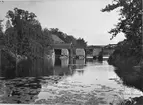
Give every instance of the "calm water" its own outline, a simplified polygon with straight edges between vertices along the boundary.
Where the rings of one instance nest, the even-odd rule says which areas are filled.
[[[12,79],[1,78],[0,81],[0,103],[26,103],[31,104],[35,103],[56,104],[61,105],[65,104],[72,105],[70,104],[77,105],[108,105],[111,103],[117,104],[118,103],[122,100],[129,99],[130,97],[134,98],[135,97],[139,97],[143,95],[139,90],[129,87],[122,85],[123,81],[118,77],[116,72],[114,70],[116,69],[112,66],[108,65],[107,61],[105,59],[103,62],[99,62],[91,59],[74,60],[74,59],[71,60],[62,58],[64,59],[58,59],[54,60],[50,59],[46,61],[47,65],[44,67],[46,68],[39,76],[37,73],[37,77],[16,77]],[[30,73],[26,75],[30,76]]]

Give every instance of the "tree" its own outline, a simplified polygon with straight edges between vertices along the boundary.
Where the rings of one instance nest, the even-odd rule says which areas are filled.
[[[5,41],[5,45],[8,49],[14,53],[16,53],[17,45],[17,40],[15,36],[17,36],[17,32],[15,31],[13,27],[6,29],[5,34],[5,39],[4,37]]]
[[[80,47],[86,47],[87,46],[87,42],[82,38],[78,38],[80,39],[77,39],[77,46]]]
[[[50,28],[50,32],[51,34],[55,34],[56,35],[66,43],[68,43],[68,40],[67,42],[66,37],[69,36],[65,33],[61,31],[57,28]]]
[[[15,41],[17,49],[17,53],[20,55],[27,55],[31,53],[29,53],[31,48],[30,47],[30,40],[33,39],[31,40],[36,40],[37,42],[42,43],[42,28],[40,23],[37,19],[36,21],[36,15],[34,13],[23,10],[22,9],[14,8],[14,11],[9,10],[7,13],[6,17],[8,18],[7,24],[13,23],[12,24],[13,29],[12,27],[12,29],[14,33],[17,33],[12,37],[16,37],[16,40],[18,41]],[[5,31],[9,31],[9,26],[8,29]]]
[[[50,34],[55,34],[56,35],[66,43],[70,43],[74,46],[77,46],[77,39],[71,35],[67,35],[67,34],[61,31],[57,28],[52,28],[48,31],[50,31]]]
[[[103,10],[102,8],[102,12],[106,12],[105,11],[109,12],[115,9],[120,7],[120,16],[119,21],[115,28],[111,29],[110,33],[112,33],[114,38],[118,33],[123,32],[128,40],[133,40],[134,38],[138,40],[139,39],[141,39],[141,34],[142,18],[142,13],[141,15],[142,9],[142,0],[113,0],[113,4],[109,5],[111,4],[107,5]]]
[[[47,28],[44,28],[42,32],[43,32],[44,41],[43,42],[45,47],[50,46],[48,45],[53,44],[53,40],[50,32]]]
[[[3,44],[4,44],[4,36],[3,29],[3,25],[2,24],[3,20],[0,20],[0,45]]]
[[[108,4],[103,10],[102,8],[102,12],[109,12],[118,8],[120,12],[120,16],[119,21],[116,26],[115,28],[111,29],[109,33],[110,33],[114,36],[111,37],[114,38],[117,34],[121,32],[124,33],[127,40],[126,39],[126,44],[129,43],[129,48],[133,49],[130,51],[136,51],[137,49],[138,53],[141,52],[142,38],[142,0],[113,0],[113,3],[112,4]]]
[[[72,44],[74,46],[78,45],[77,44],[77,39],[71,35],[68,35],[66,38],[67,42]]]
[[[0,20],[0,34],[4,33],[2,32],[3,28],[2,22],[4,21],[2,20]]]

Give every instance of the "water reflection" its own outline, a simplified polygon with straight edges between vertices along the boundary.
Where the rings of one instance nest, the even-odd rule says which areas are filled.
[[[78,69],[81,70],[86,66],[86,60],[84,59],[74,59],[73,61],[73,65],[72,63],[74,71],[75,69],[78,70]]]
[[[88,58],[87,60],[86,58],[86,64],[87,64],[100,65],[104,65],[102,64],[106,62],[102,61],[101,61]]]
[[[123,84],[129,87],[131,87],[141,90],[143,93],[143,72],[141,71],[139,71],[132,67],[119,67],[121,68],[117,68],[116,67],[115,72],[120,78],[123,82]],[[139,97],[130,98],[130,100],[125,100],[122,102],[126,105],[126,104],[135,105],[142,105],[143,103],[143,96]],[[137,104],[134,104],[135,103]]]
[[[34,74],[32,69],[31,71],[32,67],[32,62],[29,58],[27,59],[21,60],[21,61],[17,63],[17,68],[15,72],[15,77],[23,77],[32,76],[32,74]],[[30,76],[30,74],[31,74],[31,75]]]
[[[123,67],[121,68],[116,68],[115,73],[120,77],[123,82],[123,84],[130,87],[134,87],[142,91],[143,93],[143,72],[137,70],[132,67]]]
[[[70,66],[69,65],[69,58],[61,58],[63,59],[59,58],[56,58],[55,63],[53,70],[54,70],[54,74],[53,75],[65,76],[68,75],[66,76],[71,75],[73,74]]]
[[[43,76],[48,76],[53,75],[53,73],[55,62],[55,58],[51,58],[45,57],[44,62],[44,69],[42,77]]]
[[[94,100],[95,104],[96,105],[96,103],[103,104],[108,104],[114,100],[116,96],[120,96],[122,93],[124,97],[126,93],[134,92],[130,95],[127,95],[126,99],[127,99],[132,96],[132,97],[137,99],[135,95],[136,91],[134,91],[127,87],[123,87],[122,82],[123,80],[123,84],[125,84],[129,86],[134,86],[138,89],[142,90],[143,79],[140,73],[139,73],[134,70],[128,68],[119,70],[120,69],[113,70],[116,69],[112,66],[108,65],[107,61],[100,62],[96,60],[90,59],[81,59],[61,58],[57,58],[53,59],[53,58],[46,57],[45,56],[43,69],[38,67],[38,66],[37,63],[43,61],[39,61],[35,60],[33,65],[33,61],[24,61],[20,63],[22,68],[18,71],[14,70],[12,70],[16,72],[6,71],[3,76],[7,76],[8,77],[11,75],[16,78],[12,79],[1,79],[0,82],[0,103],[43,103],[43,99],[45,99],[44,103],[45,102],[49,104],[52,102],[54,104],[58,103],[58,102],[62,104],[63,103],[68,101],[71,104],[75,102],[79,102],[80,103],[85,104],[91,101],[92,100]],[[36,65],[37,65],[36,67],[32,67]],[[24,66],[28,66],[28,68],[26,67]],[[79,103],[74,103],[77,104]]]
[[[0,70],[1,71],[0,74],[1,77],[4,77],[8,79],[18,77],[37,77],[44,76],[57,75],[61,76],[68,75],[66,76],[71,75],[73,75],[73,70],[78,69],[83,69],[86,65],[86,60],[84,59],[77,59],[61,58],[57,58],[59,57],[52,59],[54,58],[50,58],[45,56],[45,58],[43,62],[42,59],[36,59],[32,60],[28,59],[24,59],[19,62],[18,61],[17,68],[18,69],[12,68],[14,69],[9,68],[3,69],[5,70]]]
[[[21,79],[21,78],[18,79],[19,78],[11,80],[4,81],[0,80],[0,81],[2,84],[1,83],[1,87],[0,91],[2,91],[4,92],[0,94],[1,97],[0,98],[1,103],[29,103],[34,102],[34,101],[37,97],[37,96],[39,93],[41,88],[40,81],[38,79],[34,78],[25,78]]]

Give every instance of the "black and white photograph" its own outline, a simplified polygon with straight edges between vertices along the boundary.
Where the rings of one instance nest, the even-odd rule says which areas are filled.
[[[143,105],[143,34],[142,36],[143,28],[143,22],[142,24],[143,16],[143,5],[142,0],[0,0],[0,105],[8,105],[15,104],[13,105],[23,104],[32,105],[36,104],[43,105]]]

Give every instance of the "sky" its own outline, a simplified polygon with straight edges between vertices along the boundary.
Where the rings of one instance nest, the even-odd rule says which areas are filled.
[[[47,27],[48,28],[58,28],[63,32],[69,34],[67,35],[72,35],[77,38],[81,37],[85,39],[88,43],[88,45],[100,45],[115,44],[120,41],[122,41],[125,37],[121,34],[112,40],[110,40],[110,39],[112,35],[108,33],[112,27],[113,29],[117,22],[118,22],[119,14],[118,10],[115,10],[111,12],[101,12],[101,9],[105,7],[107,4],[112,3],[112,0],[2,0],[5,2],[1,3],[0,1],[0,19],[5,19],[6,12],[9,10],[13,10],[16,7],[22,9],[27,10],[30,12],[34,12],[37,16],[37,18],[40,22],[43,28]]]

